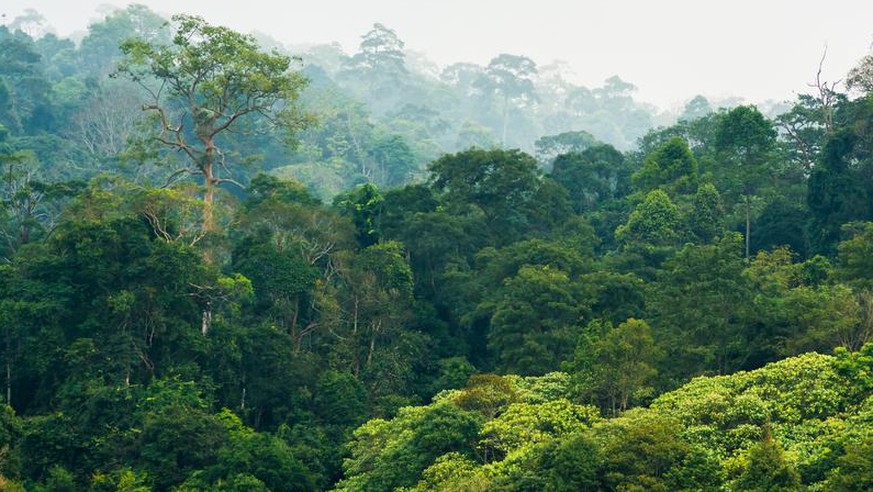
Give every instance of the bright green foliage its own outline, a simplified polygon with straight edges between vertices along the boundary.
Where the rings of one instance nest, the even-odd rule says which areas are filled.
[[[483,478],[475,477],[475,472],[479,464],[460,453],[451,452],[441,456],[430,466],[422,472],[422,478],[415,487],[400,489],[406,492],[451,491],[486,491],[489,482]]]
[[[772,438],[769,433],[765,433],[764,439],[750,449],[747,458],[747,464],[739,478],[733,483],[731,490],[737,491],[762,492],[791,492],[801,490],[799,474],[792,464],[786,457],[783,450],[777,441]]]
[[[681,389],[661,396],[651,405],[654,411],[679,418],[685,426],[684,436],[718,456],[725,471],[738,476],[745,467],[743,451],[761,443],[761,429],[766,426],[792,456],[805,483],[819,482],[825,478],[822,472],[833,467],[833,449],[851,426],[850,419],[858,401],[856,385],[859,381],[838,374],[834,358],[813,354],[785,360],[750,373],[741,372],[728,377],[696,379]]]
[[[145,473],[141,472],[140,473],[128,468],[122,468],[110,474],[97,473],[92,477],[91,484],[91,490],[96,492],[100,491],[113,492],[151,492],[152,488],[148,486],[148,481]]]
[[[713,241],[723,229],[725,215],[721,198],[717,189],[710,183],[705,183],[698,188],[692,199],[692,208],[687,218],[689,231],[700,243],[707,243]]]
[[[408,407],[400,410],[397,417],[390,421],[373,420],[356,430],[349,447],[352,456],[343,462],[346,478],[337,484],[336,491],[391,491],[398,487],[414,485],[427,467],[438,457],[449,452],[456,452],[472,457],[472,444],[481,424],[481,416],[461,409],[450,403],[444,402],[428,407]]]
[[[868,438],[863,442],[848,447],[845,455],[841,456],[837,462],[838,465],[828,483],[831,491],[838,492],[858,492],[869,490],[873,487],[873,440]]]
[[[630,319],[608,330],[590,347],[595,358],[587,376],[582,376],[592,380],[592,391],[602,403],[602,408],[611,410],[612,416],[627,409],[631,403],[644,400],[653,393],[652,384],[657,373],[656,366],[662,354],[654,342],[651,328],[644,320]]]
[[[658,189],[648,193],[643,202],[636,207],[625,224],[618,227],[615,233],[617,240],[624,244],[632,244],[637,243],[648,246],[666,246],[675,245],[681,236],[680,229],[680,216],[678,208],[664,191]]]
[[[692,193],[698,187],[698,168],[697,163],[686,142],[681,137],[673,137],[665,143],[652,154],[648,156],[642,168],[633,175],[634,190],[645,193],[657,189],[662,189],[672,196]]]
[[[680,435],[681,424],[672,418],[650,413],[633,413],[607,422],[594,428],[592,434],[601,441],[603,461],[601,470],[603,487],[609,490],[645,491],[702,490],[716,490],[718,479],[714,462],[700,449]]]
[[[541,443],[570,434],[582,427],[586,427],[598,420],[598,412],[590,406],[577,405],[563,399],[558,399],[536,404],[526,403],[512,403],[501,415],[482,426],[480,445],[489,448],[498,456],[503,456],[524,447]]]
[[[866,455],[863,445],[855,450],[870,412],[869,357],[863,353],[851,355],[843,351],[838,358],[812,354],[783,361],[749,373],[741,372],[730,376],[698,378],[678,390],[659,396],[649,409],[630,410],[618,418],[599,420],[591,407],[572,404],[564,398],[569,378],[555,374],[542,378],[476,377],[468,388],[442,395],[429,406],[404,408],[393,420],[372,420],[357,430],[340,490],[386,490],[402,479],[381,466],[390,461],[395,468],[413,466],[411,490],[572,490],[707,490],[799,490],[799,486],[814,485],[813,490],[832,490],[823,484],[863,484]],[[438,445],[422,436],[430,434],[428,419],[439,423],[458,412],[450,401],[480,412],[457,415],[477,415],[482,429],[474,435],[466,434],[466,445],[435,454]],[[769,436],[762,441],[762,429],[770,429]],[[863,490],[846,485],[845,490]]]

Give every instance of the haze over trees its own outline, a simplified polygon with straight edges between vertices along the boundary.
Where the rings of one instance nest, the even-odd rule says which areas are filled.
[[[823,80],[774,119],[752,105],[719,108],[697,95],[674,123],[654,128],[657,115],[633,100],[633,85],[615,76],[593,89],[571,85],[556,68],[517,54],[496,54],[488,65],[456,64],[435,72],[388,26],[375,24],[352,55],[328,44],[291,54],[267,49],[254,38],[185,14],[165,20],[141,6],[130,6],[93,23],[79,43],[43,33],[37,12],[0,29],[0,490],[168,491],[707,490],[869,490],[873,485],[873,254],[873,154],[871,56],[848,73],[846,87]]]

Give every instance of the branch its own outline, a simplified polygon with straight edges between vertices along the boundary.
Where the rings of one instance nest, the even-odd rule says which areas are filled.
[[[244,190],[246,187],[240,183],[233,179],[229,178],[216,178],[214,181],[215,184],[228,183],[235,185],[240,188]]]
[[[209,135],[210,138],[215,137],[214,136],[222,131],[226,130],[232,123],[240,117],[253,112],[261,110],[259,106],[255,106],[253,107],[248,107],[238,110],[229,116],[227,120],[213,129]]]
[[[185,168],[174,171],[168,178],[165,183],[161,188],[168,188],[172,184],[173,184],[176,177],[182,174],[187,173],[191,175],[198,175],[199,173],[189,168]]]

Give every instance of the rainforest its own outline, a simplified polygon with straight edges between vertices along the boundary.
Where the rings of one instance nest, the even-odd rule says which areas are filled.
[[[19,492],[365,491],[873,491],[873,52],[834,82],[809,67],[815,82],[789,102],[768,105],[694,95],[672,113],[635,99],[635,85],[615,75],[592,88],[565,79],[559,65],[542,65],[523,55],[498,52],[488,64],[458,63],[438,68],[382,23],[361,34],[358,50],[347,54],[337,43],[290,48],[264,34],[246,34],[190,14],[160,15],[141,4],[110,10],[76,40],[41,31],[35,10],[0,27],[0,490]]]

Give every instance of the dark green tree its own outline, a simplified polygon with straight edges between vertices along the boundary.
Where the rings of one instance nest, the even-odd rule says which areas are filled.
[[[482,214],[491,244],[502,245],[516,241],[531,225],[531,209],[539,205],[535,199],[540,182],[535,159],[517,150],[471,150],[445,156],[432,163],[430,167],[432,188],[442,195],[442,200],[450,211],[461,213],[472,206]]]
[[[743,275],[742,247],[740,234],[728,233],[713,244],[697,246],[687,245],[665,264],[657,282],[651,285],[651,308],[655,316],[653,321],[660,345],[668,350],[666,360],[671,360],[669,369],[680,379],[705,372],[726,374],[742,367],[753,349],[745,320],[752,310],[752,294],[747,280]]]
[[[713,172],[718,187],[734,197],[734,202],[742,202],[745,219],[745,259],[750,259],[750,250],[752,215],[752,198],[772,175],[771,164],[772,154],[776,141],[776,132],[772,122],[762,115],[755,106],[738,106],[727,113],[719,120],[714,142],[719,161]]]
[[[611,200],[619,199],[629,194],[631,186],[631,167],[622,154],[609,145],[594,145],[581,151],[558,155],[554,160],[551,176],[568,191],[571,205],[577,214],[590,214],[596,212]]]

